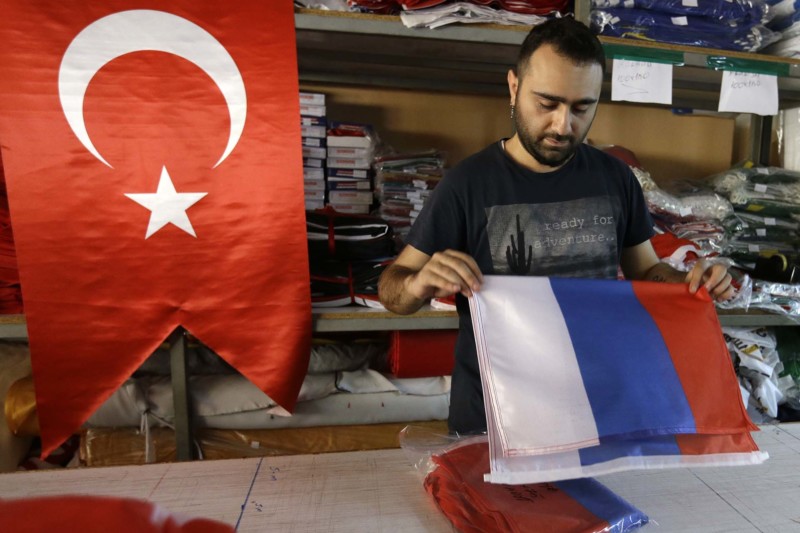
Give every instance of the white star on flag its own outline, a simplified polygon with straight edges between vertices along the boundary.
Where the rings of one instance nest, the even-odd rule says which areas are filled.
[[[156,193],[124,193],[127,197],[151,211],[151,215],[145,236],[145,240],[165,226],[170,223],[196,238],[195,232],[185,211],[209,193],[205,192],[191,193],[177,193],[165,166],[163,167]]]

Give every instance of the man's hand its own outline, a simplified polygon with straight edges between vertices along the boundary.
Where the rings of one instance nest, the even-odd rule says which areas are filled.
[[[723,264],[711,262],[705,259],[699,259],[692,268],[686,275],[685,282],[689,284],[689,289],[691,293],[695,293],[702,284],[713,298],[718,301],[724,301],[729,299],[733,296],[735,289],[731,284],[732,279],[731,275],[727,272],[727,267]]]
[[[430,298],[449,296],[459,292],[468,297],[479,288],[483,280],[482,275],[475,260],[467,254],[450,249],[429,256],[408,244],[394,262],[384,270],[378,285],[380,301],[388,310],[400,314],[409,314],[415,312]]]
[[[479,267],[472,257],[462,252],[448,249],[442,252],[434,253],[428,262],[417,272],[406,279],[405,287],[409,294],[418,299],[424,300],[434,297],[446,297],[459,292],[466,297],[470,297],[474,291],[478,291],[483,280]]]

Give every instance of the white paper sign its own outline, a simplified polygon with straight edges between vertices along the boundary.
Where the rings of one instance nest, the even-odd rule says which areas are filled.
[[[621,59],[614,59],[612,75],[612,101],[627,101],[643,103],[651,103],[672,104],[672,82],[673,66],[669,64],[656,63],[640,61],[632,61]]]
[[[777,76],[751,73],[723,71],[718,112],[736,112],[753,113],[765,116],[770,116],[778,114],[778,91]]]

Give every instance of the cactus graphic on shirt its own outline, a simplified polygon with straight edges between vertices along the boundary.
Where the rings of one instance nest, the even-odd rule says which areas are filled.
[[[515,243],[514,234],[510,235],[511,241],[511,245],[506,247],[506,257],[510,271],[514,274],[522,275],[529,273],[532,260],[532,246],[528,245],[528,255],[526,261],[525,246],[525,236],[523,231],[521,230],[519,213],[516,216],[517,238]]]

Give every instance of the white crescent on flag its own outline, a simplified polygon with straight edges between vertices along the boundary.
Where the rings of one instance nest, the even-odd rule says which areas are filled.
[[[207,74],[218,86],[226,102],[230,117],[230,134],[223,154],[214,166],[220,165],[234,149],[243,131],[247,109],[246,91],[241,74],[235,62],[223,45],[211,34],[191,21],[169,13],[152,10],[129,10],[102,17],[84,28],[72,41],[63,55],[59,71],[59,95],[62,108],[68,123],[77,137],[89,152],[106,165],[113,168],[100,154],[92,143],[85,126],[83,114],[84,98],[89,84],[97,72],[110,61],[125,54],[140,51],[161,51],[181,57],[195,64]]]

